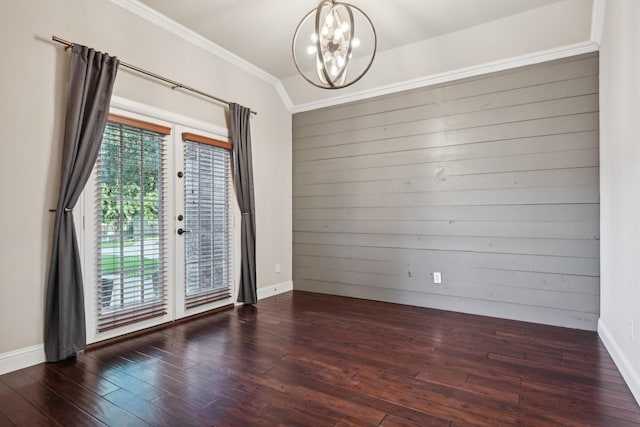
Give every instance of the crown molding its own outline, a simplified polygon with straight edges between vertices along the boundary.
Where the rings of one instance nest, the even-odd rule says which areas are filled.
[[[229,63],[255,76],[273,86],[286,109],[293,113],[301,112],[328,107],[375,97],[485,74],[572,56],[587,53],[598,51],[601,39],[606,4],[606,0],[593,0],[591,30],[589,41],[478,65],[374,88],[321,100],[296,105],[289,96],[281,80],[258,67],[173,20],[137,0],[109,0],[113,3],[203,49]]]
[[[606,0],[593,0],[592,15],[590,41],[600,46],[601,42],[604,23],[605,12],[606,8]]]
[[[294,105],[286,90],[284,86],[280,80],[278,80],[278,81],[275,85],[276,90],[278,93],[287,110],[291,112],[293,109]]]
[[[148,21],[155,24],[164,29],[201,48],[229,63],[245,71],[274,86],[284,105],[291,110],[292,103],[279,79],[244,59],[216,44],[199,34],[144,4],[136,0],[111,0],[111,2]]]
[[[591,41],[580,43],[520,56],[459,69],[388,85],[330,98],[319,101],[296,105],[291,109],[292,113],[308,111],[342,104],[419,88],[486,74],[568,57],[598,51],[599,45]]]

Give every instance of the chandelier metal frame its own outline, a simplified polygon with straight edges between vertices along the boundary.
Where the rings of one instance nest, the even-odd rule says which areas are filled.
[[[366,13],[354,5],[334,0],[325,0],[320,2],[318,6],[306,14],[299,23],[294,34],[292,45],[292,56],[296,67],[301,76],[314,86],[324,89],[341,89],[352,85],[361,79],[369,70],[375,57],[377,48],[377,34],[372,22]],[[321,21],[323,9],[329,7],[328,15],[339,8],[343,8],[347,11],[348,19],[348,30],[349,34],[346,54],[340,58],[344,61],[335,74],[331,73],[323,57],[323,52],[331,51],[332,53],[339,48],[333,37],[323,45],[323,40],[321,27],[325,24]],[[354,10],[361,14],[368,24],[373,36],[373,44],[371,56],[367,65],[361,73],[352,80],[346,81],[347,70],[352,57],[355,37]],[[307,76],[300,66],[296,52],[296,45],[303,25],[315,12],[315,32],[312,41],[315,45],[315,55],[317,66],[317,72],[319,83]]]

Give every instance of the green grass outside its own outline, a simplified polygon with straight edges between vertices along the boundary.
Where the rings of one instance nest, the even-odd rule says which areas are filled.
[[[120,242],[118,241],[114,241],[112,242],[101,242],[101,248],[113,248],[120,247]],[[141,241],[139,240],[127,240],[129,241],[124,241],[123,246],[126,247],[130,247],[134,245],[135,243],[139,243]]]
[[[102,274],[113,274],[118,273],[121,269],[121,259],[119,255],[115,254],[103,254],[101,258],[101,268]],[[127,277],[138,275],[141,267],[142,267],[142,258],[139,256],[123,256],[124,264],[124,272]],[[145,276],[158,271],[159,261],[154,259],[144,258],[144,270]]]

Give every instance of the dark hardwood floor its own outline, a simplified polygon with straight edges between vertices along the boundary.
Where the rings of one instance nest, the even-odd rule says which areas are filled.
[[[54,364],[42,364],[0,376],[0,426],[83,425],[233,426],[274,425],[329,426],[531,426],[554,425],[640,426],[640,409],[595,333],[412,307],[294,291],[259,302],[258,308],[242,307],[87,352],[72,360]]]

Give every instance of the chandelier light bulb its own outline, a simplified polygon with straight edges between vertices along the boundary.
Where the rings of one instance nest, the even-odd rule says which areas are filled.
[[[360,47],[361,42],[360,41],[358,38],[354,38],[352,41],[352,46],[353,48],[357,48]]]
[[[316,32],[312,33],[311,38],[310,36],[311,42],[315,44],[318,40],[318,36]]]
[[[325,19],[326,25],[330,27],[333,26],[334,21],[334,17],[333,17],[332,13],[329,13]]]

